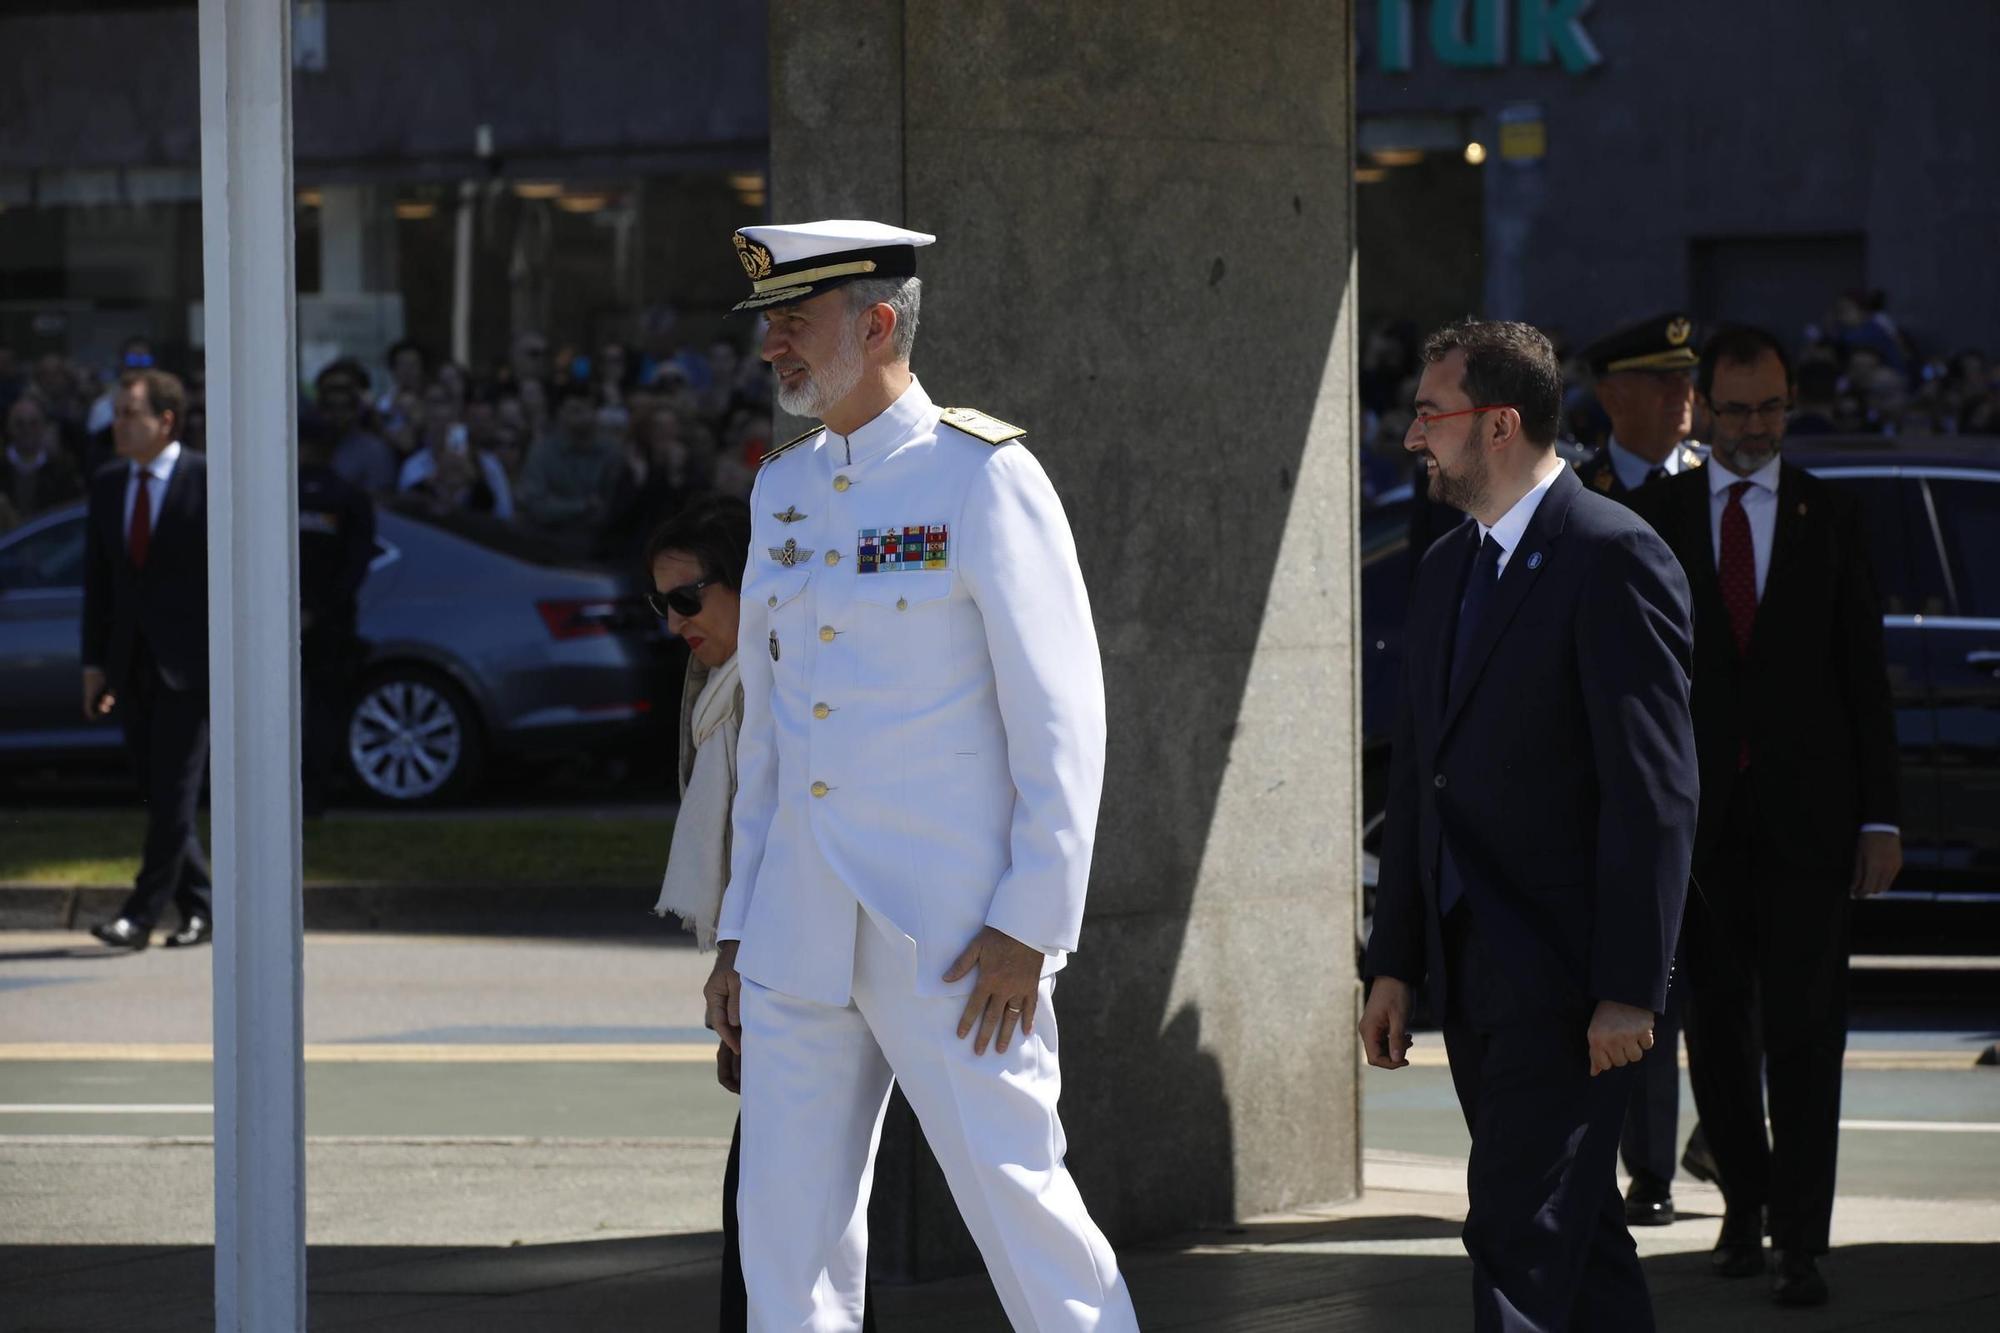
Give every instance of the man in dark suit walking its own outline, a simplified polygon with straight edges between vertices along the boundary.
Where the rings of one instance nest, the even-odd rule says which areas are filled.
[[[1702,798],[1687,959],[1693,980],[1688,1042],[1694,1094],[1721,1176],[1727,1209],[1713,1262],[1728,1277],[1764,1273],[1762,1210],[1768,1207],[1778,1303],[1808,1306],[1828,1299],[1815,1259],[1829,1248],[1846,1024],[1850,900],[1886,890],[1901,868],[1896,740],[1877,596],[1859,507],[1851,498],[1780,458],[1792,386],[1789,358],[1773,336],[1737,326],[1718,331],[1704,347],[1697,383],[1716,420],[1711,466],[1649,487],[1633,503],[1671,545],[1694,587],[1697,638],[1693,704],[1700,758]],[[1770,1135],[1766,1138],[1763,1083],[1768,1078]]]
[[[170,900],[179,909],[183,925],[167,939],[169,947],[201,944],[212,937],[210,874],[195,822],[208,759],[206,460],[177,440],[187,401],[179,378],[150,368],[125,374],[118,389],[113,430],[118,459],[93,477],[89,498],[82,644],[84,712],[92,720],[117,714],[135,767],[148,818],[143,860],[134,889],[115,918],[91,928],[96,937],[115,948],[144,949]]]
[[[1694,741],[1689,711],[1690,609],[1686,580],[1663,542],[1623,506],[1586,490],[1554,451],[1563,380],[1549,340],[1526,324],[1469,322],[1430,338],[1408,448],[1429,461],[1432,493],[1474,517],[1426,555],[1413,594],[1403,699],[1394,744],[1381,875],[1366,968],[1373,982],[1359,1032],[1370,1063],[1389,1070],[1407,1065],[1410,988],[1425,983],[1441,1020],[1455,1087],[1472,1136],[1464,1243],[1473,1260],[1475,1325],[1481,1330],[1651,1329],[1651,1303],[1614,1180],[1619,1137],[1633,1078],[1667,1002],[1676,934],[1688,880],[1697,802]]]

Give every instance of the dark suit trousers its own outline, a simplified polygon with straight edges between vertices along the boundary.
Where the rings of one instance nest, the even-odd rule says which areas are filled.
[[[1694,978],[1688,1035],[1693,1092],[1731,1211],[1768,1206],[1773,1247],[1822,1254],[1828,1247],[1835,1183],[1842,1067],[1846,1040],[1850,903],[1838,875],[1809,876],[1773,866],[1748,781],[1738,782],[1714,853],[1695,872],[1702,891],[1688,905],[1689,961]],[[1764,1084],[1769,1081],[1769,1137],[1765,1128]]]
[[[723,1208],[723,1242],[718,1333],[745,1333],[748,1326],[747,1290],[742,1268],[737,1202],[740,1177],[741,1131],[740,1116],[733,1134],[725,1174]],[[865,1299],[862,1333],[876,1333],[872,1287]]]
[[[1621,1155],[1627,1171],[1633,1176],[1650,1175],[1663,1183],[1671,1182],[1676,1172],[1678,1152],[1678,1113],[1680,1098],[1679,1051],[1687,1001],[1688,976],[1684,960],[1685,946],[1677,946],[1674,979],[1669,992],[1667,1013],[1658,1016],[1655,1026],[1655,1048],[1639,1066],[1621,1141]]]
[[[1655,1327],[1649,1292],[1624,1215],[1615,1174],[1620,1131],[1637,1070],[1630,1066],[1590,1078],[1587,1039],[1589,1012],[1527,1014],[1494,1022],[1493,984],[1469,905],[1461,904],[1444,923],[1451,1001],[1443,1029],[1453,1080],[1473,1141],[1468,1173],[1469,1211],[1462,1238],[1474,1264],[1474,1327],[1482,1333],[1556,1333],[1566,1330],[1642,1333]]]
[[[147,929],[159,924],[170,901],[184,918],[197,914],[212,919],[210,866],[199,839],[197,816],[206,773],[209,739],[207,686],[190,692],[165,687],[150,655],[141,644],[116,706],[148,815],[141,871],[120,915]]]

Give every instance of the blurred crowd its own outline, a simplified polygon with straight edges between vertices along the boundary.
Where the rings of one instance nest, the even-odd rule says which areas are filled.
[[[534,530],[591,560],[635,564],[649,530],[695,495],[716,492],[746,497],[772,431],[769,376],[761,362],[727,337],[655,357],[613,342],[589,353],[528,331],[514,338],[507,360],[482,372],[469,371],[406,339],[386,350],[386,375],[347,357],[320,368],[301,397],[302,424],[332,438],[334,470],[378,500],[439,515],[479,514]],[[85,479],[111,457],[111,394],[120,373],[154,365],[150,344],[136,337],[125,344],[115,365],[97,368],[50,353],[25,364],[0,345],[0,418],[5,421],[6,450],[0,457],[0,532],[52,507],[82,498]],[[204,377],[191,367],[183,444],[201,450],[205,436]]]
[[[1944,349],[1891,315],[1886,293],[1846,292],[1833,301],[1825,317],[1798,330],[1795,340],[1796,387],[1787,436],[1835,435],[1916,438],[1947,436],[2000,436],[2000,370],[1980,348]],[[1411,424],[1422,333],[1413,322],[1397,322],[1371,330],[1362,350],[1358,389],[1362,415],[1361,450],[1364,500],[1374,501],[1410,481],[1410,463],[1402,445]],[[1549,329],[1565,368],[1564,453],[1579,459],[1605,443],[1610,421],[1597,400],[1580,344],[1571,345],[1560,330]],[[1693,440],[1706,440],[1709,430],[1697,398]]]

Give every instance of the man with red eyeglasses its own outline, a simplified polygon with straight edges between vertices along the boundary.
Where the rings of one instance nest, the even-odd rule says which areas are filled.
[[[1652,1329],[1651,1301],[1616,1186],[1615,1164],[1626,1106],[1666,1001],[1696,827],[1697,775],[1689,701],[1692,637],[1689,585],[1665,543],[1627,508],[1586,488],[1555,452],[1563,376],[1549,339],[1523,323],[1470,323],[1443,328],[1428,341],[1407,449],[1426,461],[1430,494],[1473,517],[1424,555],[1413,592],[1402,695],[1394,742],[1375,921],[1365,966],[1372,983],[1359,1031],[1369,1063],[1388,1070],[1408,1065],[1410,989],[1426,985],[1472,1140],[1464,1244],[1474,1263],[1474,1322],[1479,1329]]]

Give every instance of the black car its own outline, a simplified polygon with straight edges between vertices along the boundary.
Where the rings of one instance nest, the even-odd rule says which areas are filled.
[[[1788,442],[1785,458],[1854,493],[1863,505],[1884,613],[1886,651],[1901,750],[1905,870],[1888,898],[1909,901],[2000,903],[2000,440],[1921,439],[1903,443],[1869,437]],[[1387,772],[1388,745],[1401,677],[1403,619],[1414,568],[1409,535],[1414,497],[1406,487],[1362,515],[1364,789],[1371,821],[1364,833],[1370,886]]]

